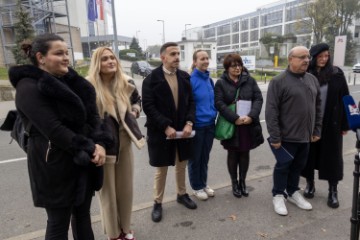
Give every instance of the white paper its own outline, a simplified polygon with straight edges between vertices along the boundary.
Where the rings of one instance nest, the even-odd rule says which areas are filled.
[[[169,140],[175,139],[179,139],[183,138],[182,135],[183,135],[183,131],[176,131],[176,137],[174,138],[167,138],[169,137],[165,138]],[[192,130],[192,131],[189,137],[186,138],[193,138],[195,135],[195,130]]]
[[[247,100],[238,100],[236,103],[236,113],[241,117],[243,117],[248,116],[248,115],[250,112],[252,104],[252,102]]]

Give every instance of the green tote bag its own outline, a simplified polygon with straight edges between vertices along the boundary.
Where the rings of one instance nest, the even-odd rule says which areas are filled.
[[[215,128],[215,138],[219,140],[224,140],[232,138],[234,134],[235,130],[235,124],[228,121],[222,116],[219,113],[217,120]],[[236,101],[238,97],[239,92],[239,88],[236,93],[235,99],[234,103],[233,103],[229,105],[228,106],[229,109],[234,112],[236,111]]]

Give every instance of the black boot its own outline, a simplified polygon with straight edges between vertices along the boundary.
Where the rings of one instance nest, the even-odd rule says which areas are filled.
[[[234,196],[238,198],[241,198],[242,195],[238,185],[238,181],[236,180],[232,180],[232,191]]]
[[[308,198],[310,199],[314,197],[315,189],[315,187],[314,180],[308,180],[307,178],[307,184],[304,190],[304,194],[303,192],[304,197]]]
[[[239,188],[241,192],[241,193],[244,197],[248,197],[249,195],[249,193],[246,187],[245,177],[244,179],[245,174],[241,174],[239,182]]]
[[[337,193],[337,185],[329,185],[329,191],[327,205],[332,208],[337,208],[339,207],[339,203]]]

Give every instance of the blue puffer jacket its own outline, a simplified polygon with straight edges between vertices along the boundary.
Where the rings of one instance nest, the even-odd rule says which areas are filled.
[[[194,100],[196,104],[196,116],[195,127],[199,127],[208,126],[214,124],[215,122],[217,112],[215,107],[214,94],[214,84],[212,80],[209,76],[209,71],[202,72],[195,68],[190,78]]]

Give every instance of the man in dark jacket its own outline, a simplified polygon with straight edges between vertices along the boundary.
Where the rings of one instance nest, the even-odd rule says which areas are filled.
[[[299,192],[299,184],[300,174],[306,163],[309,150],[310,142],[314,142],[319,140],[321,135],[321,105],[319,84],[316,78],[312,75],[306,72],[310,58],[308,49],[302,46],[298,46],[290,50],[288,57],[289,66],[284,72],[273,78],[269,85],[268,89],[265,115],[268,131],[270,136],[269,141],[276,158],[276,163],[273,175],[274,184],[272,188],[274,209],[279,215],[287,215],[288,213],[285,204],[285,199],[302,209],[307,210],[312,210],[311,204],[305,200]]]
[[[159,222],[162,217],[162,203],[165,187],[168,166],[175,166],[177,193],[177,201],[190,209],[194,209],[198,207],[190,198],[186,191],[185,176],[187,161],[191,155],[191,147],[192,139],[189,137],[192,131],[192,126],[195,119],[195,109],[190,82],[190,76],[185,72],[178,69],[180,50],[176,43],[169,42],[164,44],[160,49],[161,59],[163,64],[159,67],[153,70],[151,74],[145,78],[142,87],[143,109],[147,117],[146,125],[147,129],[147,136],[150,165],[156,167],[156,171],[154,185],[154,207],[152,213],[152,221]]]

